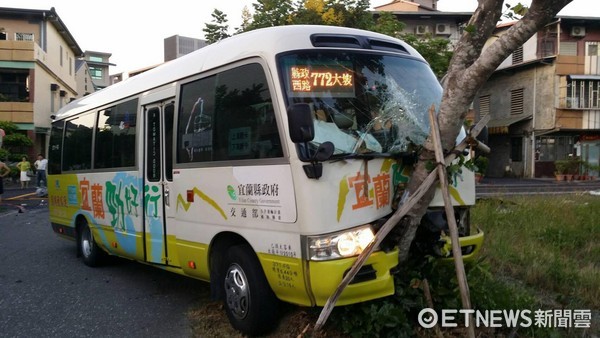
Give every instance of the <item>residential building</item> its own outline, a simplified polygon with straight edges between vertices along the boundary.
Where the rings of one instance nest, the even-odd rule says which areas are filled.
[[[164,39],[164,62],[170,61],[199,49],[206,46],[207,42],[204,40],[176,35],[169,37]]]
[[[154,68],[162,64],[157,64],[155,65],[147,66],[139,69],[133,70],[126,72],[122,72],[110,75],[109,80],[111,84],[115,84],[119,82],[123,81],[127,79],[138,75]]]
[[[444,12],[437,10],[437,4],[438,0],[394,0],[387,4],[375,7],[374,17],[379,18],[378,12],[391,12],[398,20],[406,25],[402,33],[413,33],[419,36],[428,37],[448,38],[453,45],[459,40],[464,27],[472,15],[472,12]]]
[[[96,91],[96,88],[93,82],[88,63],[82,59],[77,59],[75,62],[76,77],[77,91],[77,98],[85,96],[90,94]]]
[[[119,73],[109,75],[110,83],[113,84],[123,81],[126,77],[125,78],[126,74],[127,73],[121,72]]]
[[[24,9],[0,7],[0,120],[14,122],[24,134],[34,141],[34,147],[30,155],[33,159],[36,153],[46,153],[51,123],[51,116],[78,94],[77,89],[75,63],[77,59],[82,56],[83,52],[53,7],[47,10]]]
[[[474,102],[474,107],[480,117],[490,113],[489,132],[489,144],[492,149],[487,176],[500,177],[507,174],[522,177],[554,177],[555,161],[577,156],[591,164],[599,164],[600,153],[600,17],[574,17],[560,16],[538,32],[504,61],[481,89]],[[513,24],[509,23],[497,27],[497,31],[489,42],[504,34]]]
[[[110,62],[110,58],[112,54],[103,52],[89,51],[84,51],[84,59],[88,66],[89,71],[92,81],[95,90],[99,90],[104,88],[112,84],[110,80],[109,71],[109,66],[114,66],[116,65]]]
[[[411,12],[430,12],[437,11],[437,4],[438,0],[393,0],[389,3],[375,7],[376,11]]]

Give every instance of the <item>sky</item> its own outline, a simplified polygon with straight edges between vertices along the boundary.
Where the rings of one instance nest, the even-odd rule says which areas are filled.
[[[158,64],[163,62],[163,42],[165,38],[175,35],[204,39],[204,24],[211,22],[213,9],[218,9],[226,14],[231,31],[240,25],[242,9],[246,6],[252,12],[254,0],[173,0],[166,1],[148,0],[104,0],[100,2],[76,2],[72,0],[3,0],[0,7],[6,7],[48,10],[53,7],[82,50],[111,53],[110,62],[117,65],[110,68],[110,74],[131,71]],[[575,0],[559,13],[560,15],[583,16],[600,15],[600,0]],[[442,11],[459,12],[473,12],[477,5],[477,0],[439,0],[438,9]],[[371,0],[372,7],[387,4],[393,0]],[[522,4],[529,4],[531,0],[522,0]],[[520,1],[512,0],[513,4]]]

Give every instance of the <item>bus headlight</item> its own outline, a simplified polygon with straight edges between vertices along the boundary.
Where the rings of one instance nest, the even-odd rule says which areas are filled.
[[[308,259],[313,260],[329,260],[350,257],[360,254],[368,245],[374,237],[373,231],[370,226],[366,226],[352,230],[317,236],[307,236]]]

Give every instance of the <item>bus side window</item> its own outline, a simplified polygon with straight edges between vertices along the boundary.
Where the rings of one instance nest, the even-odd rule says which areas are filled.
[[[61,170],[62,154],[63,135],[64,127],[64,121],[57,121],[52,123],[52,127],[50,135],[48,157],[49,160],[48,165],[48,174],[59,174],[63,171]]]
[[[279,157],[283,155],[269,89],[263,68],[258,64],[248,64],[219,74],[217,84],[216,116],[218,137],[215,148],[219,150],[219,160],[229,160],[252,159]]]
[[[96,133],[94,168],[109,168],[130,167],[135,165],[136,153],[135,141],[136,135],[136,113],[138,101],[136,98],[99,111]]]
[[[63,158],[62,168],[66,171],[87,170],[91,169],[92,151],[92,140],[95,118],[95,113],[86,113],[68,121],[66,121],[63,148],[63,154],[66,154]]]
[[[270,158],[283,156],[282,148],[268,86],[262,67],[258,64],[249,64],[222,72],[216,75],[182,85],[179,116],[178,163]],[[199,128],[192,128],[195,124]]]
[[[273,107],[272,102],[266,102],[255,107],[258,111],[258,118],[253,122],[256,123],[257,137],[253,145],[253,150],[255,154],[254,158],[265,158],[282,157],[283,153]]]
[[[200,162],[213,160],[213,131],[214,93],[216,76],[210,76],[182,85],[178,117],[177,158],[177,163]]]

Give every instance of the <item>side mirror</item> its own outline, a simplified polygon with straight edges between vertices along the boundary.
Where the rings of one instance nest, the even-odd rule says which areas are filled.
[[[314,127],[312,114],[310,106],[304,102],[290,105],[287,109],[289,131],[292,142],[297,143],[303,143],[311,141],[314,139]]]
[[[329,160],[333,154],[335,149],[334,145],[332,142],[326,141],[319,145],[319,146],[316,152],[313,157],[313,161],[321,162]]]
[[[326,141],[319,145],[319,146],[312,158],[310,164],[303,165],[303,168],[307,177],[317,179],[321,177],[323,172],[323,166],[321,162],[328,160],[333,155],[335,147],[332,142]]]

